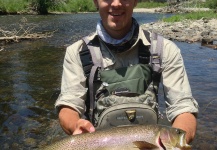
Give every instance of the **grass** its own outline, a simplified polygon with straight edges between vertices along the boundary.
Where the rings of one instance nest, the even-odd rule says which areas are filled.
[[[52,2],[48,8],[48,12],[95,12],[97,11],[95,5],[94,6],[93,0],[52,0],[54,1],[49,0]],[[33,2],[38,1],[36,0],[0,0],[0,13],[17,13],[28,12]],[[168,22],[173,22],[180,21],[184,19],[190,19],[213,18],[217,18],[217,14],[212,11],[204,12],[194,12],[186,14],[178,14],[169,18],[166,18],[162,20]],[[150,8],[163,7],[167,6],[167,3],[151,2],[140,2],[142,3],[138,3],[136,8]],[[217,0],[208,0],[209,3],[201,3],[197,6],[207,6],[208,4],[216,7],[217,4]]]
[[[179,14],[172,16],[168,18],[164,18],[163,21],[168,22],[178,22],[184,20],[184,19],[197,20],[204,18],[210,19],[214,18],[217,19],[217,16],[215,12],[213,11],[201,11],[197,12],[193,12],[184,14]]]
[[[49,12],[88,12],[97,11],[95,6],[94,5],[93,0],[71,0],[67,1],[67,4],[66,1],[56,1],[58,2],[56,6],[56,3],[52,3],[47,8]],[[29,7],[33,4],[34,7],[34,3],[38,0],[0,0],[0,12],[11,13],[24,12],[28,12],[30,8]],[[40,6],[42,7],[46,7],[48,6]]]
[[[65,1],[67,0],[62,1],[58,1],[57,0],[55,1],[58,2],[57,5],[53,3],[54,5],[50,4],[53,6],[48,6],[48,11],[51,12],[95,12],[97,11],[95,6],[93,2],[93,0],[71,0]],[[33,2],[38,1],[36,0],[0,0],[0,12],[14,13],[21,12],[27,12],[29,8]],[[136,8],[151,8],[162,7],[167,5],[166,3],[148,2],[140,2],[142,3],[138,3]]]
[[[49,9],[51,11],[66,12],[92,12],[97,11],[95,6],[93,2],[93,0],[71,0],[66,3],[62,3],[59,5],[53,8]]]
[[[197,7],[202,8],[208,8],[213,9],[217,9],[217,0],[207,0],[204,2],[199,2],[197,3]],[[193,0],[196,1],[198,0]]]
[[[23,11],[27,8],[28,4],[27,0],[0,0],[0,11],[5,12],[11,13],[15,13]]]
[[[142,3],[138,3],[136,7],[137,8],[152,8],[163,7],[167,6],[167,3],[153,2],[140,2]]]

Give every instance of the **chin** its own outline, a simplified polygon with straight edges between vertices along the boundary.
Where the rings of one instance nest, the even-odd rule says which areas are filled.
[[[109,24],[110,29],[117,30],[119,30],[124,28],[122,24],[120,23],[113,23]]]

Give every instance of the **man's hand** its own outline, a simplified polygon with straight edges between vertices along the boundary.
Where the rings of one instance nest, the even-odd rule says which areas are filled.
[[[197,124],[196,119],[194,115],[190,113],[184,113],[179,115],[175,118],[175,119],[172,125],[173,127],[182,129],[182,130],[186,131],[186,142],[189,144],[194,138],[196,132],[196,128]]]
[[[66,106],[62,106],[60,109],[59,114],[59,118],[60,124],[63,129],[67,134],[72,135],[90,132],[94,132],[95,130],[94,126],[89,121],[84,119],[80,119],[78,112],[70,107]]]
[[[83,119],[79,119],[76,124],[76,127],[73,133],[73,135],[84,133],[89,133],[87,132],[91,133],[89,132],[94,132],[95,130],[94,126],[87,120]]]

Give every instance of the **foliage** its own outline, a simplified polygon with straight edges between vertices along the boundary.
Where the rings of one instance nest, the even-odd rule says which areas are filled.
[[[29,0],[31,1],[31,5],[38,13],[43,14],[47,14],[49,9],[50,8],[55,7],[55,6],[65,2],[65,0]]]
[[[0,13],[12,13],[23,12],[34,11],[39,13],[40,14],[46,14],[53,11],[68,12],[84,12],[84,11],[88,12],[97,11],[94,5],[93,0],[0,0]]]
[[[93,0],[0,0],[0,13],[15,13],[22,12],[24,13],[29,11],[33,11],[37,12],[41,14],[46,14],[50,12],[92,12],[97,11],[95,6],[93,2]],[[147,0],[140,0],[136,8],[150,8],[163,7],[168,5],[167,2],[158,2]],[[206,3],[197,1],[197,7],[207,7],[212,9],[216,9],[217,7],[217,0],[207,0],[207,2]],[[195,0],[193,0],[188,2],[185,6],[189,6],[190,4],[195,5]]]
[[[206,5],[209,7],[207,8],[213,9],[217,9],[217,0],[207,0]]]
[[[0,0],[0,12],[5,12],[16,13],[22,11],[24,11],[28,4],[27,0]]]
[[[60,3],[62,4],[57,5],[49,10],[53,11],[66,12],[91,12],[96,11],[96,8],[93,2],[93,0],[69,0],[64,3]]]
[[[35,10],[41,14],[47,14],[48,12],[48,2],[45,0],[32,0],[31,5],[33,9],[34,10]]]
[[[89,12],[93,11],[96,11],[96,8],[93,2],[93,0],[73,0],[74,4],[73,7],[74,5],[73,9],[74,11],[78,12],[91,11]]]
[[[178,14],[174,16],[172,16],[168,18],[164,18],[163,21],[168,22],[177,22],[187,19],[196,20],[204,18],[210,19],[215,18],[217,18],[217,16],[215,12],[213,11],[202,11],[198,12],[194,12],[183,14]]]
[[[142,3],[138,3],[136,7],[137,8],[154,8],[167,6],[167,3],[155,2],[140,2]]]

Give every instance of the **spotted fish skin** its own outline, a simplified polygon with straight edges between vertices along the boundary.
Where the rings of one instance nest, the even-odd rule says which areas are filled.
[[[109,129],[96,131],[96,132],[70,136],[48,146],[43,150],[122,150],[120,149],[129,150],[143,150],[147,149],[158,150],[191,150],[191,148],[185,141],[185,132],[179,129],[173,128],[167,126],[157,125],[136,125],[134,126],[128,126],[116,127]]]

